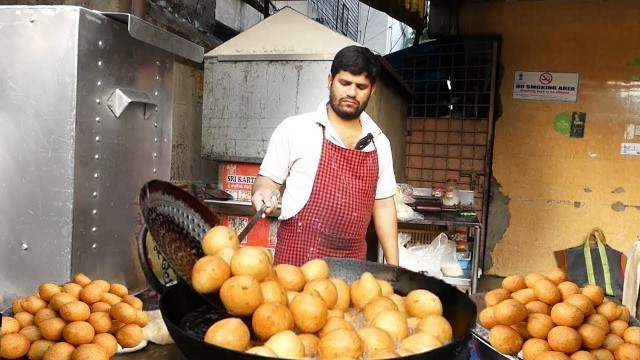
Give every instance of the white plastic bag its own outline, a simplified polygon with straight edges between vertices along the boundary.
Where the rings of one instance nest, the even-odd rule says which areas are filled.
[[[396,193],[394,197],[396,208],[396,213],[398,221],[403,221],[418,220],[423,219],[423,215],[414,211],[410,206],[406,205],[405,200],[400,194]]]
[[[451,276],[462,276],[462,269],[456,258],[455,250],[455,244],[448,237],[446,233],[439,234],[430,244],[414,246],[407,248],[405,246],[410,240],[410,234],[399,233],[399,262],[401,266],[413,271],[422,272],[426,273],[431,276],[440,277],[444,275]]]

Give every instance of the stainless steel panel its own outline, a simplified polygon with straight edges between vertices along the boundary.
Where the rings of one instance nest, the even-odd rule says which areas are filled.
[[[127,25],[93,12],[82,10],[79,19],[80,33],[79,37],[77,117],[76,132],[74,226],[73,234],[72,271],[125,283],[133,290],[140,290],[147,284],[138,265],[133,231],[137,220],[134,204],[137,200],[139,190],[145,182],[154,178],[168,180],[170,176],[173,54],[135,39],[128,34]],[[109,108],[107,99],[118,89],[130,89],[158,105],[145,117],[145,103],[130,103],[117,118]]]
[[[70,272],[72,217],[75,120],[76,71],[75,66],[77,55],[76,39],[78,35],[77,7],[62,11],[58,8],[26,8],[10,6],[0,8],[0,124],[0,240],[0,305],[5,306],[18,294],[30,294],[36,291],[39,283],[47,281],[58,282],[67,281]]]
[[[103,12],[102,14],[108,17],[127,24],[128,30],[131,37],[146,43],[168,51],[198,63],[202,62],[204,54],[204,50],[201,46],[181,38],[167,31],[158,28],[130,14],[124,13],[117,13]]]
[[[7,306],[14,298],[34,293],[41,282],[65,283],[74,273],[82,272],[92,277],[125,283],[134,292],[147,286],[137,258],[134,234],[135,225],[141,222],[135,207],[139,190],[146,181],[156,178],[168,180],[170,176],[173,69],[174,54],[131,37],[127,25],[83,8],[66,6],[54,7],[0,6],[0,119],[0,234],[0,305]],[[111,94],[126,96],[131,102],[117,110],[118,116],[108,107]],[[145,31],[160,30],[149,25]]]

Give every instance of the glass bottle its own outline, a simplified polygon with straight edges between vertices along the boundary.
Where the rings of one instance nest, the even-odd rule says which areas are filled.
[[[444,194],[442,201],[444,206],[455,206],[459,204],[458,190],[458,186],[457,179],[448,179],[445,185]]]

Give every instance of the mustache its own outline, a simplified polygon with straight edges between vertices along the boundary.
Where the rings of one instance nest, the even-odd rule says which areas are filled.
[[[345,101],[346,100],[351,102],[355,102],[358,106],[360,106],[360,102],[356,99],[351,97],[346,96],[339,99],[339,102]]]

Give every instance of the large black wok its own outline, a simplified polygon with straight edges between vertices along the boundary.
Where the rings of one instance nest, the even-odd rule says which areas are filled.
[[[397,267],[359,260],[330,258],[325,258],[330,267],[331,275],[342,279],[349,283],[356,280],[364,271],[371,272],[375,277],[390,281],[396,293],[403,295],[414,289],[427,289],[440,297],[444,310],[444,315],[452,325],[454,341],[440,348],[428,352],[402,358],[411,359],[468,359],[468,348],[471,337],[471,328],[475,325],[476,307],[469,297],[455,288],[437,279]],[[228,315],[218,311],[183,282],[168,287],[160,298],[160,309],[164,320],[173,339],[178,347],[189,360],[220,359],[258,359],[263,357],[234,351],[203,342],[204,334],[210,325]]]
[[[224,310],[218,296],[203,296],[195,292],[190,284],[191,270],[195,261],[203,255],[200,242],[205,232],[217,224],[217,220],[207,207],[189,194],[166,182],[154,180],[142,186],[140,201],[146,225],[163,257],[180,277],[180,281],[171,286],[165,287],[157,281],[152,271],[144,271],[152,285],[161,292],[160,307],[163,318],[176,345],[190,360],[229,359],[259,359],[264,357],[238,352],[203,342],[205,332],[214,322],[230,316]],[[440,280],[399,267],[352,259],[326,258],[332,277],[337,277],[349,283],[358,279],[363,272],[371,272],[375,277],[391,282],[395,292],[403,296],[415,289],[428,289],[439,297],[443,305],[444,315],[452,325],[454,341],[442,347],[428,352],[406,357],[410,359],[468,359],[468,347],[477,312],[476,306],[468,296]],[[139,240],[140,259],[144,268],[150,268],[146,238],[141,236]],[[245,323],[251,320],[244,318]]]

